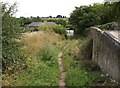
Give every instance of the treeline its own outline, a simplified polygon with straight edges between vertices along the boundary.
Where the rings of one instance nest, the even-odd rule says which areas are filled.
[[[120,1],[118,2],[113,2],[115,3],[110,2],[106,2],[102,4],[97,3],[92,5],[87,6],[83,6],[77,7],[75,9],[71,14],[69,20],[72,25],[76,28],[76,33],[79,34],[84,34],[85,28],[87,28],[93,26],[100,25],[111,22],[119,22],[120,20]]]
[[[23,17],[17,18],[19,21],[21,25],[21,26],[25,26],[31,23],[32,22],[45,22],[43,21],[51,22],[55,22],[56,24],[60,24],[64,26],[67,24],[68,17],[67,19],[66,16],[57,15],[56,17],[48,16],[50,17],[42,17],[36,16],[38,17],[31,17],[33,16],[29,17]]]

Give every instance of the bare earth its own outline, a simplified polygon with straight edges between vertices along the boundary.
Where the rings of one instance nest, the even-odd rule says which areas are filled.
[[[58,60],[60,72],[60,76],[59,85],[60,88],[66,88],[65,78],[66,76],[66,72],[65,71],[63,62],[61,56],[62,58],[62,51],[58,53]]]

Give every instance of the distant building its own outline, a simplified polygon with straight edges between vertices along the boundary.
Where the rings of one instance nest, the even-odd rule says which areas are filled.
[[[49,22],[46,21],[42,22],[33,22],[26,26],[30,28],[34,28],[44,24],[51,25],[57,24],[53,22]]]
[[[74,28],[70,25],[65,26],[67,27],[67,31],[66,29],[67,33],[67,36],[73,36],[74,34]]]
[[[68,37],[69,36],[73,36],[74,34],[74,30],[72,29],[68,29],[66,30],[67,32]]]

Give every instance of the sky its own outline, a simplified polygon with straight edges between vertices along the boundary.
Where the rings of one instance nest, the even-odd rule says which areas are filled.
[[[28,17],[32,16],[34,17],[38,16],[43,17],[51,16],[56,17],[58,15],[66,16],[69,17],[71,12],[76,8],[74,7],[78,7],[82,5],[87,5],[95,3],[101,3],[105,1],[103,0],[1,0],[4,2],[8,2],[12,4],[15,2],[17,2],[17,10],[18,10],[16,14],[15,15],[16,17],[25,16],[23,17]]]

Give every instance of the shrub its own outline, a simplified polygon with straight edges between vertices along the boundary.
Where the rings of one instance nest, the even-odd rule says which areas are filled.
[[[57,33],[62,35],[66,35],[66,31],[65,27],[64,27],[61,25],[56,25],[53,29],[55,33]]]
[[[39,26],[38,29],[38,30],[43,31],[52,32],[53,31],[53,27],[56,25],[51,25],[43,24]]]
[[[64,26],[60,25],[55,25],[57,24],[53,25],[48,25],[44,24],[38,27],[38,30],[43,31],[50,32],[54,32],[62,35],[66,35],[66,30]]]
[[[23,30],[21,30],[23,29],[19,27],[19,24],[16,18],[12,17],[9,12],[5,12],[4,16],[2,18],[2,58],[3,56],[2,63],[2,68],[3,72],[6,70],[8,70],[13,73],[14,72],[22,67],[23,69],[24,65],[25,62],[24,61],[24,55],[22,53],[20,47],[21,49],[21,44],[15,40],[19,40],[20,34]],[[6,5],[5,8],[7,9]]]
[[[45,47],[39,52],[41,52],[39,56],[40,56],[40,59],[44,61],[48,61],[52,60],[53,56],[52,54],[54,53],[52,52],[51,51],[49,47]]]
[[[56,55],[54,51],[54,49],[49,46],[44,47],[39,53],[38,51],[37,58],[40,59],[46,63],[47,63],[47,65],[51,67],[55,65],[56,64],[57,65],[56,61],[55,63],[56,60],[55,60],[57,56]]]

